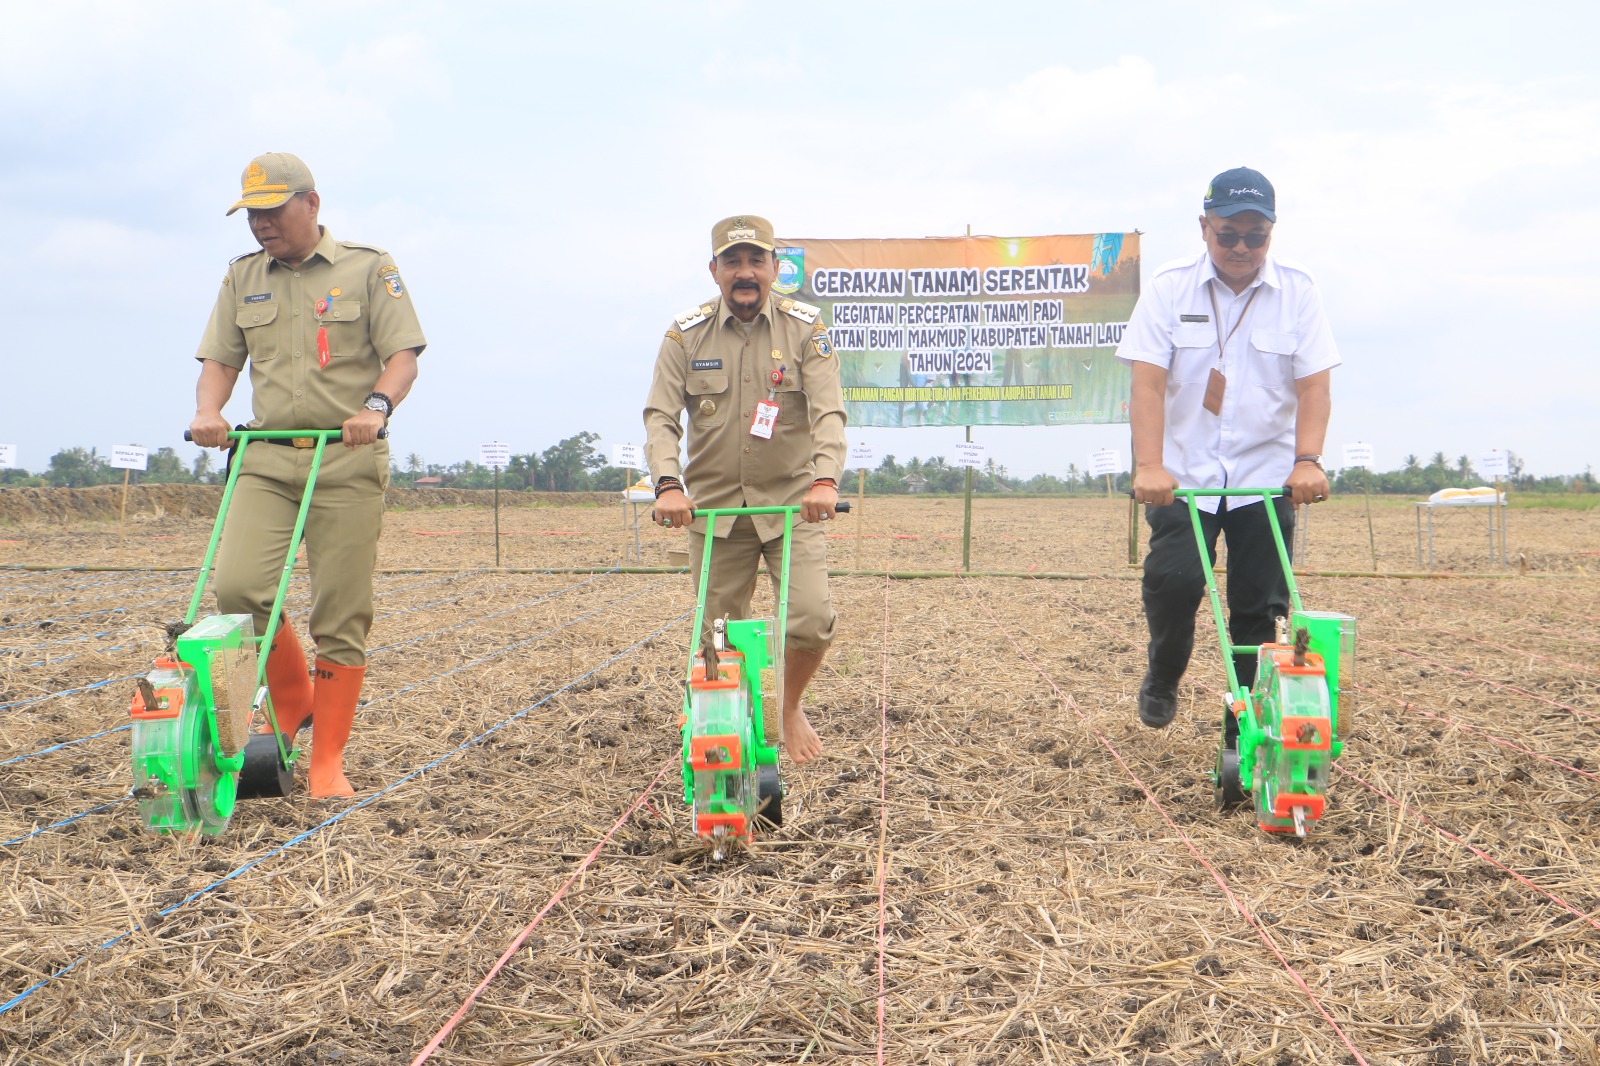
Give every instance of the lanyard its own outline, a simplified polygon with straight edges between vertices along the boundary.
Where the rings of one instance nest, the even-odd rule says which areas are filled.
[[[1212,303],[1214,322],[1218,337],[1219,350],[1218,359],[1218,366],[1223,365],[1225,350],[1226,346],[1242,324],[1255,297],[1262,287],[1258,283],[1252,290],[1238,318],[1224,338],[1221,332],[1221,318],[1214,289],[1208,285],[1208,294]]]

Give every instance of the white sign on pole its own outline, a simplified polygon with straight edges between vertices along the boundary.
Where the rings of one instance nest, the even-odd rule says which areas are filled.
[[[960,442],[955,445],[955,462],[957,466],[965,467],[980,468],[984,465],[986,448],[983,444],[974,442]]]
[[[1510,473],[1509,456],[1503,450],[1495,449],[1479,457],[1478,465],[1479,472],[1483,475],[1489,477],[1509,477]]]
[[[849,447],[848,456],[848,466],[852,468],[872,470],[877,466],[877,458],[875,448],[868,444],[856,444]]]
[[[109,462],[111,468],[143,471],[147,469],[147,449],[139,446],[129,445],[113,445]]]
[[[14,468],[16,465],[16,445],[12,444],[0,444],[0,468]]]
[[[510,452],[509,444],[502,442],[480,443],[480,452],[479,465],[490,467],[505,468],[509,466]]]
[[[1090,461],[1090,473],[1094,476],[1101,476],[1114,475],[1122,472],[1124,468],[1118,451],[1114,449],[1101,449],[1092,453]]]
[[[642,445],[627,443],[613,444],[613,466],[633,470],[641,470],[646,468],[644,449]]]
[[[1343,467],[1348,468],[1360,467],[1369,470],[1373,469],[1375,459],[1373,446],[1365,442],[1346,443],[1343,447]]]

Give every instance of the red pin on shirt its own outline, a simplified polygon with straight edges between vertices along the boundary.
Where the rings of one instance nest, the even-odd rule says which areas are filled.
[[[322,322],[323,316],[329,308],[329,301],[325,299],[319,299],[314,306],[314,311],[319,323],[316,340],[319,368],[325,368],[330,358],[330,349],[326,329]]]

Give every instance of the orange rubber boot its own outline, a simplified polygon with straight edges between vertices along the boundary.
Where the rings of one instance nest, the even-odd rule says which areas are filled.
[[[310,797],[319,799],[354,795],[354,790],[343,773],[343,755],[350,733],[366,667],[341,666],[317,659],[315,671],[316,678],[312,703],[312,742],[309,775]]]
[[[312,713],[313,687],[300,641],[286,616],[275,633],[267,661],[266,678],[272,706],[280,728],[291,745],[296,734],[310,722]],[[265,721],[257,728],[256,733],[269,734],[273,731],[271,723]]]

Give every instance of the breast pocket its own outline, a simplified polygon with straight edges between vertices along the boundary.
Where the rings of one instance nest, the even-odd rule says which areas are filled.
[[[1169,381],[1189,383],[1203,381],[1217,362],[1216,343],[1217,339],[1215,331],[1209,323],[1182,323],[1175,328],[1172,335],[1173,351],[1172,364],[1168,371]]]
[[[278,330],[272,326],[278,314],[278,305],[275,301],[238,306],[236,313],[236,323],[244,337],[248,357],[252,362],[263,363],[276,358],[278,354]]]
[[[777,423],[784,425],[809,424],[809,400],[799,384],[787,381],[777,391],[776,395],[780,406],[780,412]]]
[[[367,348],[364,323],[360,322],[362,315],[362,303],[353,300],[339,301],[332,301],[322,320],[322,324],[327,330],[331,359],[347,358],[363,354]]]
[[[685,384],[686,401],[685,405],[690,415],[691,422],[696,428],[707,429],[722,425],[726,421],[731,403],[729,388],[730,375],[726,372],[691,372]]]
[[[1256,364],[1253,368],[1256,383],[1267,389],[1277,390],[1292,389],[1294,384],[1294,356],[1298,349],[1298,338],[1296,333],[1253,328],[1250,335],[1253,360]]]

